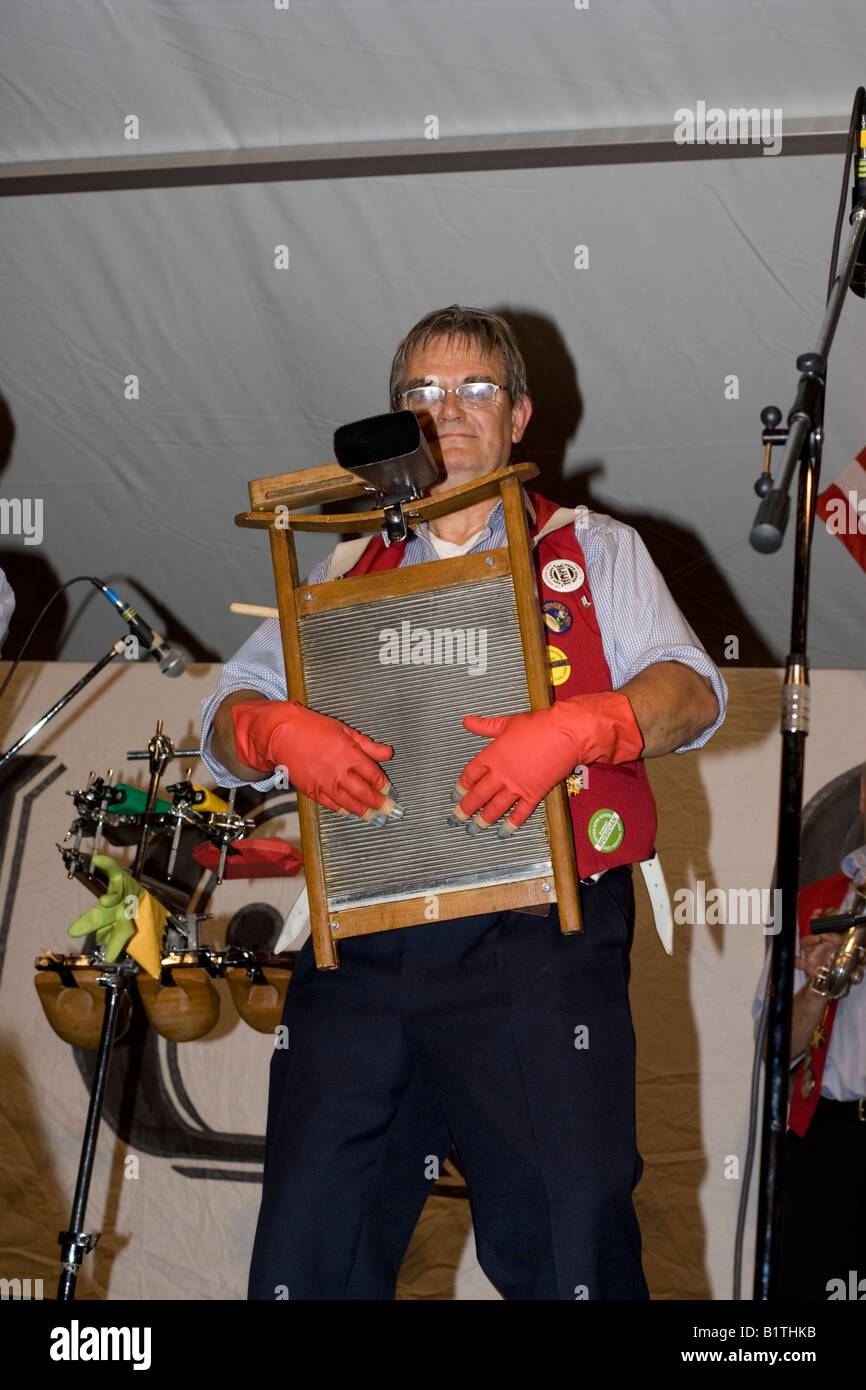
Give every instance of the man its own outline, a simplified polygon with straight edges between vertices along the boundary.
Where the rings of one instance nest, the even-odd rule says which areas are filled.
[[[852,985],[846,997],[834,1002],[810,988],[822,966],[829,965],[843,939],[839,932],[811,933],[811,920],[841,912],[862,913],[866,908],[854,886],[866,880],[866,849],[865,845],[843,859],[840,872],[801,889],[798,905],[800,953],[796,958],[791,1043],[794,1066],[786,1162],[784,1212],[781,1250],[782,1298],[791,1299],[863,1298],[866,1284],[852,1295],[848,1272],[856,1271],[855,1285],[866,1276],[866,1132],[866,995],[863,984]],[[860,784],[860,810],[866,824],[866,764]]]
[[[300,955],[286,1001],[289,1051],[276,1051],[272,1065],[263,1198],[250,1283],[252,1298],[393,1298],[399,1266],[439,1162],[454,1144],[469,1188],[479,1261],[503,1297],[519,1299],[646,1298],[632,1192],[641,1172],[634,1131],[634,1043],[626,989],[634,907],[629,865],[584,873],[623,840],[607,822],[607,843],[578,845],[585,933],[562,937],[555,909],[545,918],[516,911],[413,927],[344,941],[339,972],[316,972],[309,942]],[[557,699],[551,709],[488,721],[461,710],[480,750],[457,779],[453,815],[479,833],[514,834],[542,797],[584,763],[628,783],[649,855],[655,822],[641,758],[700,746],[723,719],[725,685],[673,602],[637,535],[629,528],[582,510],[536,549],[558,540],[566,561],[544,580],[561,586],[544,615],[557,634],[574,625],[599,676],[573,671],[578,694]],[[381,819],[394,809],[385,770],[392,748],[287,701],[276,621],[264,624],[225,668],[218,689],[202,709],[206,760],[217,782],[273,785],[272,768],[286,767],[293,785],[336,813]],[[504,467],[532,413],[522,358],[509,326],[497,315],[455,305],[422,318],[399,347],[391,372],[391,407],[415,409],[449,488]],[[504,544],[502,504],[485,501],[416,528],[396,560],[409,565]],[[532,530],[555,508],[538,497],[526,499]],[[307,582],[324,579],[327,562]]]

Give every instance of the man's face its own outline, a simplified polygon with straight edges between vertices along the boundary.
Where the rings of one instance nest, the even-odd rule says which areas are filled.
[[[434,457],[445,468],[447,480],[437,486],[438,490],[467,482],[505,466],[509,460],[512,444],[521,440],[531,415],[531,404],[527,396],[514,405],[505,391],[500,391],[491,405],[476,408],[461,404],[451,390],[439,408],[419,414],[419,421]],[[504,371],[499,354],[485,355],[477,344],[441,337],[433,340],[427,347],[412,354],[407,362],[401,389],[430,383],[451,389],[469,381],[491,381],[499,385],[503,383]]]

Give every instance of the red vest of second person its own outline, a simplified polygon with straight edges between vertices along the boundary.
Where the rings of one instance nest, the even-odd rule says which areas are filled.
[[[820,1098],[822,1079],[839,999],[829,1000],[825,1013],[823,1045],[812,1049],[810,1042],[794,1076],[789,1115],[789,1128],[802,1138],[808,1129]],[[798,897],[798,926],[801,939],[811,933],[811,919],[839,912],[852,882],[842,871],[802,888]],[[804,1086],[807,1070],[807,1061],[811,1062],[812,1082],[810,1087]]]
[[[585,557],[570,522],[544,536],[532,552],[548,647],[550,674],[555,700],[613,689],[587,577]],[[579,778],[570,778],[567,784],[578,871],[582,879],[614,866],[639,862],[653,855],[657,823],[655,803],[642,760],[616,765],[592,763]],[[386,546],[381,535],[375,536],[349,574],[355,576],[398,567],[404,553],[405,541]],[[536,494],[529,493],[537,518],[531,530],[534,535],[554,513],[557,505]]]

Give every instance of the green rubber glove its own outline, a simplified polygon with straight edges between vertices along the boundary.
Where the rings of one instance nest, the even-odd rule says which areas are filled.
[[[108,891],[100,897],[99,903],[78,917],[68,929],[68,935],[79,938],[95,932],[97,944],[105,949],[105,960],[110,963],[117,959],[135,931],[135,917],[145,891],[129,872],[107,855],[94,855],[92,864],[108,873]]]

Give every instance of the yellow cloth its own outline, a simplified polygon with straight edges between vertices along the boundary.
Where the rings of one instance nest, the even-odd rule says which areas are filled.
[[[205,799],[201,802],[195,805],[194,810],[202,812],[213,812],[221,814],[227,813],[228,809],[227,803],[213,792],[203,787],[195,786],[194,790],[203,792]]]
[[[128,872],[109,855],[94,855],[92,865],[104,871],[108,878],[108,891],[100,897],[99,904],[81,915],[68,929],[70,936],[77,937],[95,933],[97,944],[104,949],[106,962],[114,962],[125,948],[128,954],[155,979],[160,977],[163,933],[170,913]]]
[[[169,916],[168,910],[146,890],[142,890],[135,919],[136,931],[126,946],[127,953],[145,970],[155,979],[159,979],[161,971],[162,941],[166,923]]]

